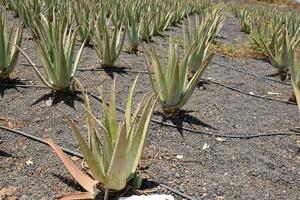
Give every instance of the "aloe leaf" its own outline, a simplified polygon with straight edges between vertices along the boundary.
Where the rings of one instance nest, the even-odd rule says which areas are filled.
[[[129,92],[128,99],[127,97],[127,102],[125,112],[126,127],[127,130],[130,130],[131,121],[131,117],[132,103],[134,102],[132,102],[135,89],[138,78],[138,76],[137,76]]]
[[[143,148],[147,132],[148,132],[150,121],[151,123],[151,118],[155,106],[156,100],[153,103],[153,97],[156,95],[152,94],[145,105],[140,119],[137,128],[136,133],[133,139],[132,140],[132,144],[131,144],[129,153],[127,157],[128,159],[127,164],[127,172],[131,173],[135,172],[142,153]]]
[[[81,186],[87,191],[94,196],[96,193],[97,189],[96,188],[97,183],[98,185],[98,181],[93,180],[92,178],[80,170],[64,153],[60,148],[59,146],[55,144],[52,140],[48,139],[44,141],[52,148],[63,163],[64,165],[70,173]]]
[[[79,145],[80,149],[83,154],[86,161],[95,179],[99,180],[100,182],[104,182],[105,180],[105,176],[99,168],[99,167],[97,164],[93,155],[93,153],[89,148],[89,147],[84,140],[79,131],[75,125],[72,119],[63,112],[61,111],[65,117],[71,127],[73,133]]]
[[[116,143],[112,157],[110,165],[107,176],[104,183],[106,188],[119,191],[123,189],[126,185],[127,179],[129,177],[125,176],[129,173],[126,172],[126,168],[123,166],[126,166],[127,159],[126,150],[126,124],[122,124],[119,130],[119,131]]]
[[[54,89],[56,88],[52,86],[43,76],[36,67],[34,63],[32,61],[28,56],[20,47],[16,46],[25,58],[30,64],[37,73],[39,78],[40,78],[42,82],[50,88]]]
[[[167,86],[164,73],[155,50],[153,47],[150,47],[153,68],[154,72],[155,80],[156,80],[155,85],[157,85],[160,96],[163,101],[165,101],[167,97],[168,93]]]
[[[189,98],[192,94],[195,88],[198,83],[199,79],[202,75],[208,66],[209,62],[210,62],[214,55],[212,52],[206,59],[202,65],[198,69],[188,84],[181,98],[180,102],[175,106],[173,107],[179,108],[183,106],[188,100]]]

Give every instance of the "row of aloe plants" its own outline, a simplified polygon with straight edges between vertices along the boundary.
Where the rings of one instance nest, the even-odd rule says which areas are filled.
[[[232,3],[231,8],[233,15],[240,21],[240,31],[250,34],[251,41],[260,49],[264,51],[270,62],[278,71],[276,74],[283,81],[291,76],[294,88],[297,88],[297,82],[295,76],[295,69],[297,72],[297,66],[296,52],[300,47],[300,15],[297,11],[293,9],[273,7],[258,6],[250,4],[240,5]],[[295,91],[296,96],[299,96],[299,92]],[[295,100],[295,98],[290,98]]]
[[[23,26],[19,24],[13,37],[14,27],[8,32],[3,12],[1,13],[0,36],[0,57],[0,78],[7,78],[17,62],[20,51],[30,63],[44,84],[55,91],[70,90],[74,85],[82,91],[84,98],[84,107],[88,129],[88,142],[85,141],[72,119],[63,113],[69,124],[83,154],[88,167],[80,170],[61,150],[51,139],[46,140],[56,153],[71,174],[87,192],[66,195],[61,199],[95,199],[101,191],[105,193],[105,200],[109,197],[123,193],[129,189],[137,189],[141,183],[141,179],[137,169],[150,123],[152,115],[157,99],[166,115],[171,116],[177,113],[179,109],[185,105],[192,94],[201,76],[204,72],[213,56],[213,52],[209,52],[209,47],[223,24],[222,7],[216,6],[208,11],[205,15],[195,16],[189,19],[188,23],[184,25],[184,54],[181,60],[177,50],[178,46],[170,35],[168,58],[162,59],[158,56],[154,47],[150,45],[150,49],[145,56],[153,91],[151,95],[146,94],[133,111],[133,101],[134,93],[138,79],[136,78],[129,92],[124,116],[120,122],[116,109],[116,81],[114,81],[108,107],[101,93],[103,115],[99,118],[93,114],[87,94],[81,85],[74,77],[87,40],[99,41],[96,47],[97,54],[102,55],[101,60],[114,58],[116,52],[120,53],[120,50],[116,48],[114,43],[124,43],[124,34],[129,29],[123,28],[124,23],[119,20],[120,16],[114,9],[102,9],[98,14],[93,26],[85,28],[89,34],[84,36],[83,42],[75,55],[75,45],[77,35],[81,35],[81,28],[76,25],[65,11],[58,15],[57,11],[53,10],[47,14],[29,14],[31,19],[24,23],[32,32],[39,56],[43,64],[45,73],[41,73],[25,52],[21,48]]]
[[[53,15],[57,14],[61,17],[69,19],[69,23],[73,23],[73,19],[74,17],[79,28],[79,35],[82,41],[84,41],[89,44],[94,27],[99,14],[105,12],[105,17],[109,16],[110,20],[107,23],[114,27],[118,26],[122,24],[127,31],[126,32],[128,41],[126,48],[128,52],[136,52],[138,49],[139,41],[142,40],[149,41],[153,35],[159,35],[168,28],[169,25],[174,25],[180,22],[180,20],[189,15],[200,12],[205,7],[209,6],[209,3],[205,1],[201,2],[198,0],[189,0],[184,2],[179,0],[172,1],[172,3],[168,0],[163,1],[159,0],[152,1],[148,0],[144,1],[132,0],[127,1],[123,0],[101,1],[97,0],[79,1],[68,1],[50,0],[46,1],[36,0],[6,0],[7,8],[14,10],[16,14],[21,18],[26,26],[32,29],[35,29],[34,21],[40,19],[40,12],[47,18],[52,19]]]

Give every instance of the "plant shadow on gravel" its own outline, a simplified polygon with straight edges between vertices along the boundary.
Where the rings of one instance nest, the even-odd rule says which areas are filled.
[[[80,184],[79,184],[75,181],[74,180],[52,172],[51,174],[60,181],[77,191],[80,192],[85,192],[85,191],[81,186]],[[142,179],[142,181],[141,186],[139,190],[146,190],[155,188],[159,186],[159,183],[146,179]],[[103,194],[101,191],[95,198],[95,200],[102,200],[104,195]],[[133,191],[129,191],[127,195],[126,193],[126,196],[130,195],[134,195],[136,193]],[[110,198],[111,200],[114,198]],[[1,152],[1,149],[0,151]],[[1,154],[0,155],[1,157]]]
[[[2,81],[0,81],[0,93],[1,97],[4,97],[5,91],[12,89],[14,89],[19,92],[17,85],[25,85],[27,84],[18,79],[9,79],[11,78],[7,79]]]
[[[53,91],[49,93],[44,95],[34,102],[31,106],[35,105],[43,101],[46,101],[51,99],[52,101],[50,106],[53,106],[58,104],[61,102],[63,102],[68,106],[74,109],[75,109],[75,102],[79,102],[83,103],[84,102],[81,96],[80,97],[81,92],[77,91],[73,92],[53,92]]]
[[[128,74],[129,73],[125,70],[128,68],[124,67],[121,67],[114,66],[110,67],[103,67],[104,71],[110,78],[114,79],[114,73],[117,73],[119,75],[124,76],[124,74]]]
[[[213,127],[213,126],[206,123],[191,115],[189,114],[194,112],[196,111],[193,111],[179,110],[176,116],[170,117],[166,117],[162,112],[158,111],[155,112],[154,114],[155,114],[162,117],[162,122],[164,122],[171,121],[176,127],[176,128],[182,137],[183,137],[183,125],[184,123],[188,123],[190,126],[197,125],[207,128],[214,129],[212,130],[217,130],[217,128]]]
[[[60,181],[64,183],[70,187],[74,189],[79,192],[85,192],[85,191],[77,182],[72,179],[65,177],[59,174],[54,173],[52,172],[51,174]]]
[[[4,151],[0,150],[0,157],[4,157],[8,158],[9,157],[13,157],[12,154],[8,153]]]

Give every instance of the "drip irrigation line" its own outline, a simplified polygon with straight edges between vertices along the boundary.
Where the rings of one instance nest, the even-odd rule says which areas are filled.
[[[166,185],[159,183],[158,183],[160,186],[170,191],[183,197],[189,200],[196,200],[196,199],[192,197],[177,190]]]
[[[255,77],[259,79],[266,80],[282,84],[287,85],[292,85],[289,83],[285,82],[270,78],[261,76],[248,72],[247,72],[243,70],[238,69],[231,67],[221,64],[220,64],[216,62],[212,62],[210,63],[215,64],[221,67],[236,71],[241,73],[249,75]]]
[[[203,79],[202,77],[202,80],[211,82],[212,83],[226,88],[236,92],[244,94],[249,96],[256,97],[256,98],[268,100],[273,101],[279,102],[287,104],[296,105],[296,103],[292,102],[286,101],[279,99],[268,97],[257,95],[249,93],[246,92],[233,87],[227,85],[213,80],[207,79]]]
[[[102,67],[98,68],[79,68],[76,70],[84,72],[87,71],[102,71],[106,72],[127,73],[131,73],[144,74],[148,74],[148,71],[136,70],[125,69],[109,68],[105,68]]]
[[[48,145],[42,138],[36,136],[20,131],[13,129],[0,125],[0,129],[15,133],[25,137],[32,140]],[[79,157],[79,158],[83,158],[83,155],[74,151],[70,150],[66,148],[60,147],[64,152],[70,155],[73,155]]]
[[[160,125],[174,128],[178,130],[178,129],[186,131],[193,133],[205,135],[213,137],[218,137],[234,139],[248,139],[260,137],[266,137],[282,135],[300,135],[300,133],[294,132],[295,131],[291,132],[271,133],[255,134],[245,135],[221,134],[201,131],[179,126],[169,123],[163,122],[159,120],[153,119],[151,119],[151,121]],[[99,101],[103,103],[101,98],[97,95],[91,92],[87,91],[85,91],[88,95]],[[25,88],[37,87],[45,89],[49,88],[45,86],[33,85],[19,85]],[[123,113],[125,113],[124,109],[118,106],[115,106],[117,110]],[[257,97],[262,98],[267,98],[256,95],[252,95],[245,92],[241,92],[248,95]],[[216,84],[221,84],[211,80],[206,80]],[[286,103],[289,103],[284,101],[276,99],[272,99],[274,100]],[[82,91],[76,90],[74,91],[76,92],[80,92]],[[109,106],[109,102],[105,102],[108,106]],[[228,88],[231,89],[236,90],[238,89],[232,88]],[[12,87],[17,85],[9,85],[12,86]],[[291,104],[293,103],[288,102]],[[0,86],[2,85],[1,83]],[[8,85],[10,84],[5,84]]]
[[[250,96],[255,97],[261,99],[269,100],[292,105],[296,105],[296,103],[283,100],[259,95],[251,94],[246,92],[230,86],[216,81],[207,79],[201,78],[201,80],[207,81],[215,84],[226,88],[231,90],[237,92]],[[77,70],[81,71],[105,71],[118,72],[122,72],[127,73],[125,72],[131,73],[148,74],[148,72],[147,71],[131,70],[126,70],[114,68],[106,68],[108,69],[102,68],[82,68]],[[265,77],[261,77],[256,75],[255,76],[265,79],[284,84],[290,85],[290,84],[278,81],[273,79],[269,79]],[[223,65],[222,66],[224,67],[236,70],[238,69],[231,68],[227,66]],[[212,64],[216,64],[221,66],[221,64],[215,63],[215,62]],[[22,63],[23,64],[29,65],[30,64]],[[254,75],[253,73],[252,75]]]
[[[252,94],[246,92],[230,86],[213,80],[201,78],[201,80],[207,81],[215,84],[226,88],[231,90],[237,92],[250,96],[255,97],[261,99],[269,100],[292,105],[296,105],[296,103],[283,100],[264,96]],[[81,68],[82,71],[107,71],[118,72],[122,72],[126,73],[127,72],[131,73],[148,74],[148,72],[146,71],[130,70],[126,70],[120,69],[120,70],[113,68],[106,68],[108,69],[100,68],[94,68],[96,69],[90,68]],[[276,83],[276,80],[272,79],[269,79],[275,81]],[[278,81],[279,83],[283,83],[279,81]],[[262,78],[264,77],[259,77]]]
[[[244,135],[222,134],[207,132],[200,131],[188,128],[182,127],[172,124],[160,121],[155,119],[151,119],[152,122],[165,126],[166,126],[182,130],[194,133],[205,135],[213,137],[218,137],[234,139],[248,139],[262,137],[278,136],[283,135],[293,135],[300,136],[300,133],[294,132],[286,132],[268,133],[254,134]],[[87,92],[87,94],[100,101],[101,103],[102,101],[102,99],[98,96],[90,92]],[[123,113],[125,113],[125,110],[122,108],[118,106],[116,106],[116,109]],[[109,103],[105,102],[105,105],[106,103],[109,107]]]
[[[46,145],[49,146],[42,138],[35,136],[32,135],[24,132],[13,129],[0,125],[0,129],[8,131],[25,137],[34,141],[36,141]],[[183,193],[178,190],[161,183],[155,181],[155,183],[159,184],[160,186],[165,188],[170,191],[176,194],[188,199],[189,200],[196,200],[192,197],[190,197],[190,196]],[[81,154],[75,151],[62,147],[59,146],[61,150],[62,150],[66,153],[72,156],[75,156],[79,158],[84,159],[84,156]]]
[[[0,83],[0,86],[5,87],[12,87],[27,88],[35,88],[48,89],[49,87],[41,85],[34,85],[18,84],[12,84]]]
[[[148,71],[142,70],[137,70],[125,69],[114,67],[108,68],[100,67],[97,67],[93,68],[78,68],[75,70],[83,72],[96,71],[110,72],[123,73],[129,73],[144,74],[148,74]],[[31,66],[31,64],[27,63],[20,63],[19,65],[27,66]],[[44,66],[43,65],[39,65],[35,64],[35,66],[40,68]]]

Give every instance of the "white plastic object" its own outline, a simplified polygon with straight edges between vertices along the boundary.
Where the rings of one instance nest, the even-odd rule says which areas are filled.
[[[120,200],[174,200],[174,197],[170,195],[158,194],[152,194],[154,195],[150,195],[144,196],[146,195],[136,196],[136,195],[129,197],[121,197]]]

